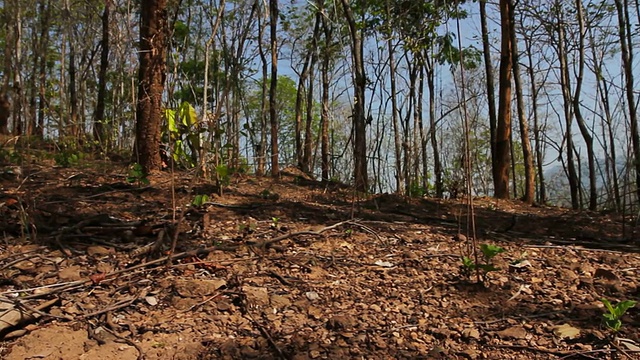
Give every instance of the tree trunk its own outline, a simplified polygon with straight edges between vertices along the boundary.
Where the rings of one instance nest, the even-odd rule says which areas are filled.
[[[142,0],[140,11],[140,39],[138,89],[136,113],[136,143],[134,151],[137,160],[146,172],[154,171],[161,169],[160,148],[160,128],[162,113],[162,97],[166,72],[166,33],[167,25],[166,0]]]
[[[500,75],[499,78],[499,103],[496,133],[496,171],[494,175],[494,197],[501,199],[509,199],[509,175],[510,153],[511,121],[511,85],[512,63],[512,43],[511,36],[513,24],[512,23],[512,0],[500,0],[501,43]]]
[[[618,15],[619,31],[619,38],[621,46],[621,54],[626,86],[626,92],[629,112],[630,128],[632,144],[634,156],[634,161],[636,180],[636,194],[638,199],[640,199],[640,138],[638,126],[638,121],[636,107],[636,101],[634,93],[633,56],[630,26],[628,14],[628,1],[615,0],[615,3]]]
[[[359,29],[354,17],[348,0],[341,0],[342,5],[349,29],[349,33],[351,38],[352,54],[354,69],[353,81],[355,98],[353,112],[354,155],[354,183],[356,190],[364,192],[368,191],[368,185],[367,162],[365,104],[365,94],[366,82],[363,52],[363,44],[361,36],[361,29]]]
[[[425,64],[425,69],[427,76],[427,84],[429,92],[429,115],[430,129],[429,134],[433,152],[435,180],[435,185],[436,197],[442,198],[444,194],[443,171],[437,137],[436,128],[435,89],[435,75],[434,70],[435,62],[432,56],[425,56],[426,59]]]
[[[266,173],[266,160],[267,138],[267,119],[269,111],[268,100],[268,87],[267,83],[268,77],[268,64],[265,51],[263,45],[264,32],[266,25],[262,23],[262,13],[258,17],[258,48],[261,64],[261,73],[262,77],[261,86],[261,104],[260,125],[260,140],[258,145],[256,148],[257,164],[256,175],[261,176]]]
[[[395,50],[393,44],[393,39],[392,35],[393,31],[393,26],[391,22],[391,9],[390,0],[385,1],[386,17],[386,24],[385,28],[386,32],[389,67],[389,74],[391,94],[390,95],[392,108],[391,119],[393,127],[394,140],[395,174],[395,189],[398,194],[404,194],[404,186],[403,188],[404,178],[402,168],[402,159],[400,131],[398,124],[398,108],[397,99],[396,76],[396,66],[394,54]]]
[[[278,0],[269,0],[270,18],[270,33],[271,55],[271,78],[269,96],[269,107],[271,134],[271,175],[275,176],[279,175],[278,133],[277,103],[277,75],[278,51],[277,34],[278,8]]]
[[[593,141],[593,137],[582,115],[580,100],[582,85],[584,76],[585,58],[585,40],[586,30],[584,16],[584,11],[581,0],[576,0],[576,4],[579,29],[579,49],[578,74],[576,80],[576,85],[572,102],[574,112],[578,126],[586,145],[587,151],[589,182],[589,209],[595,211],[597,207],[597,194],[596,167]]]
[[[576,210],[580,208],[579,195],[579,180],[575,166],[574,157],[574,150],[572,128],[571,100],[569,74],[568,69],[566,49],[566,44],[564,28],[565,24],[562,15],[562,9],[557,9],[557,23],[558,41],[557,48],[560,67],[560,76],[563,99],[563,106],[566,125],[565,134],[566,142],[568,178],[570,189],[572,208]]]
[[[104,149],[108,149],[110,147],[107,137],[106,125],[104,121],[106,89],[106,80],[109,63],[109,34],[110,36],[109,25],[110,7],[111,1],[109,0],[105,0],[105,7],[102,16],[102,29],[101,50],[100,64],[98,76],[98,89],[97,100],[93,122],[93,137]]]
[[[480,0],[479,2],[483,51],[485,70],[488,106],[490,137],[491,159],[492,172],[494,183],[494,188],[496,188],[496,184],[495,180],[498,178],[497,167],[496,134],[497,124],[497,120],[495,104],[495,94],[493,69],[491,55],[491,49],[489,39],[486,10],[486,0]]]
[[[511,14],[512,18],[511,22],[512,24],[511,31],[512,51],[513,73],[514,82],[516,93],[518,115],[524,163],[525,177],[525,189],[523,197],[523,201],[528,204],[534,203],[535,189],[535,175],[531,145],[529,137],[529,125],[525,115],[522,84],[519,66],[519,56],[517,48],[517,41],[515,29],[515,20],[514,13],[512,10]]]
[[[331,162],[329,151],[329,111],[330,101],[329,97],[330,85],[329,73],[332,54],[331,50],[332,34],[332,29],[329,21],[326,16],[322,16],[322,23],[324,31],[324,48],[322,54],[321,74],[322,92],[321,133],[321,165],[322,181],[326,183],[330,180]],[[324,0],[318,0],[317,3],[320,11],[323,11]]]
[[[311,41],[310,51],[311,53],[311,57],[308,69],[308,81],[306,105],[306,114],[305,131],[302,163],[301,170],[306,173],[311,173],[313,169],[312,161],[313,143],[312,127],[313,119],[313,110],[314,80],[315,70],[318,58],[318,39],[321,19],[322,15],[320,11],[316,11],[314,30]]]
[[[305,57],[302,70],[298,78],[298,85],[296,94],[295,111],[295,155],[298,166],[301,170],[303,167],[303,157],[304,155],[302,133],[302,121],[303,111],[304,95],[306,90],[305,83],[309,73],[309,64],[311,60],[311,49]]]

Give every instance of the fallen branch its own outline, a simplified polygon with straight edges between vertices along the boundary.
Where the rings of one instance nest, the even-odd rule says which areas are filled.
[[[289,238],[303,235],[307,235],[318,236],[325,232],[339,227],[348,224],[357,226],[361,228],[367,232],[372,232],[371,229],[361,224],[356,220],[347,220],[322,228],[318,230],[305,230],[286,234],[267,240],[260,242],[247,242],[248,245],[252,245],[257,247],[262,248]]]

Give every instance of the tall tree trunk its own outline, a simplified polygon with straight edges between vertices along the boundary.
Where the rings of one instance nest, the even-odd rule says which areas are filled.
[[[495,98],[494,79],[490,45],[486,11],[486,4],[487,0],[479,0],[483,52],[485,69],[489,122],[490,136],[491,158],[492,173],[494,182],[494,188],[496,188],[496,179],[498,179],[497,164],[496,138],[497,120],[495,102]]]
[[[260,140],[256,150],[257,156],[257,166],[256,173],[259,177],[266,173],[266,161],[267,139],[267,119],[269,111],[268,94],[268,86],[267,82],[268,78],[268,64],[265,51],[263,44],[264,32],[266,25],[266,21],[262,24],[262,13],[258,17],[258,48],[261,64],[261,73],[262,77],[261,86],[261,103],[260,124]]]
[[[557,48],[560,67],[560,76],[563,99],[563,107],[566,124],[565,135],[566,140],[567,162],[568,179],[570,188],[571,201],[573,209],[580,209],[579,189],[580,187],[578,175],[575,167],[574,156],[574,149],[572,129],[571,97],[570,90],[570,84],[567,60],[565,32],[564,28],[565,24],[562,15],[562,9],[558,8],[556,15],[557,17],[557,25],[558,39]]]
[[[306,90],[305,83],[309,74],[309,66],[311,59],[311,50],[309,50],[305,57],[302,70],[298,78],[298,85],[296,94],[295,111],[295,155],[298,166],[301,170],[303,167],[303,159],[304,155],[302,133],[302,121],[303,113],[304,95]]]
[[[636,194],[638,199],[640,199],[640,136],[638,126],[638,122],[636,106],[636,101],[634,93],[633,54],[629,17],[628,14],[628,0],[615,0],[615,3],[618,15],[619,31],[619,38],[621,46],[621,52],[622,62],[626,86],[627,104],[629,112],[630,128],[632,144],[634,155],[634,161],[636,180]]]
[[[537,105],[538,91],[535,74],[533,66],[532,50],[531,46],[533,42],[525,36],[525,40],[526,52],[528,60],[528,73],[531,90],[531,105],[534,123],[534,138],[536,158],[536,167],[538,179],[538,197],[537,201],[543,205],[546,201],[546,190],[543,165],[543,158],[544,158],[542,141],[540,137],[542,130],[539,125],[539,121]]]
[[[603,113],[603,138],[608,139],[604,141],[605,166],[609,191],[613,194],[613,204],[616,211],[621,211],[621,198],[620,194],[616,152],[616,143],[614,133],[609,94],[609,84],[604,80],[602,71],[603,65],[602,55],[598,56],[596,53],[596,45],[592,27],[587,27],[594,66],[594,72],[596,76],[597,91],[600,102],[601,109]]]
[[[301,168],[304,173],[311,173],[313,167],[312,163],[313,141],[312,129],[313,117],[314,78],[316,65],[318,60],[318,39],[322,14],[321,14],[319,10],[316,12],[314,29],[311,41],[310,52],[311,57],[308,69],[308,81],[306,105],[306,114],[305,131],[302,164]]]
[[[47,0],[45,10],[41,14],[40,37],[39,51],[42,57],[37,74],[38,80],[38,104],[37,123],[33,134],[38,137],[42,138],[44,134],[44,119],[46,114],[45,110],[48,106],[46,98],[46,80],[48,67],[46,57],[48,52],[49,38],[49,28],[51,9],[51,0]]]
[[[425,69],[427,76],[427,85],[429,92],[429,120],[430,124],[429,131],[430,140],[432,147],[434,162],[435,184],[436,197],[442,198],[444,194],[443,169],[441,161],[437,137],[436,126],[435,91],[435,74],[434,70],[435,62],[432,56],[425,56]]]
[[[76,66],[75,41],[72,30],[68,35],[69,47],[69,64],[68,62],[69,70],[69,81],[68,85],[69,89],[70,113],[70,135],[78,140],[79,133],[78,106],[78,102],[76,74]]]
[[[332,45],[332,29],[326,16],[321,16],[324,33],[324,48],[322,54],[321,74],[322,94],[321,131],[321,165],[322,181],[327,183],[330,179],[331,163],[329,151],[329,100],[330,82],[329,75],[332,53],[330,50]],[[317,0],[318,7],[320,12],[324,10],[324,0]]]
[[[13,135],[23,135],[23,130],[24,120],[22,115],[24,98],[23,89],[22,77],[21,73],[22,69],[22,10],[20,1],[17,1],[11,6],[14,7],[12,16],[13,16],[12,22],[13,28],[12,32],[13,50],[11,63],[13,67],[11,74],[13,75],[13,99],[12,103],[13,107],[12,111],[13,121]]]
[[[166,0],[142,0],[140,11],[140,39],[138,89],[136,113],[136,145],[134,151],[138,161],[146,172],[154,171],[161,169],[161,160],[159,151],[160,139],[160,128],[162,113],[162,97],[166,73],[166,35],[167,23]]]
[[[109,48],[110,44],[109,39],[110,34],[109,27],[110,8],[111,0],[106,0],[104,9],[101,20],[102,20],[102,38],[100,43],[101,47],[100,66],[98,76],[98,88],[97,101],[93,119],[93,137],[104,149],[108,149],[110,147],[107,135],[105,120],[105,108],[106,86],[106,80],[109,63]]]
[[[349,29],[352,49],[352,57],[354,69],[353,81],[355,98],[353,112],[354,155],[354,183],[356,190],[364,192],[368,191],[367,157],[366,136],[365,101],[366,78],[365,73],[363,51],[363,43],[361,33],[353,14],[348,0],[341,0],[342,5]]]
[[[271,175],[276,177],[279,173],[278,131],[277,104],[277,75],[278,51],[277,34],[278,8],[278,0],[269,0],[270,18],[270,33],[271,55],[271,79],[269,95],[269,107],[271,134]]]
[[[585,59],[585,41],[586,31],[583,6],[581,0],[576,0],[576,4],[579,29],[579,49],[578,74],[576,80],[576,85],[572,101],[574,112],[578,126],[586,145],[587,153],[589,180],[589,209],[594,211],[597,207],[597,194],[596,167],[594,150],[593,137],[582,115],[580,99],[584,75]]]
[[[398,108],[397,99],[396,76],[396,66],[394,53],[395,53],[392,34],[393,30],[390,0],[385,0],[386,18],[385,35],[387,38],[387,44],[389,67],[389,74],[391,94],[390,94],[392,109],[392,120],[394,139],[395,176],[395,189],[398,194],[404,194],[404,186],[403,188],[404,178],[402,168],[402,145],[398,123]]]
[[[511,13],[512,18],[511,22],[513,26],[511,28],[513,75],[516,94],[518,115],[524,163],[525,177],[525,189],[523,197],[523,201],[528,204],[534,203],[535,189],[535,175],[531,145],[529,137],[529,125],[525,115],[525,107],[523,97],[523,88],[520,75],[519,60],[519,55],[517,47],[517,41],[515,29],[515,15],[513,10]]]
[[[499,80],[499,103],[496,133],[496,171],[494,175],[494,197],[501,199],[509,199],[509,175],[510,153],[511,121],[511,85],[512,63],[512,44],[511,35],[513,25],[511,21],[513,8],[512,4],[512,0],[500,0],[501,45],[500,73]]]

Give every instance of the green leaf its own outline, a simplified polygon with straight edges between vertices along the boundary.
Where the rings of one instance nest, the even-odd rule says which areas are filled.
[[[475,269],[476,267],[476,265],[473,260],[468,257],[464,256],[463,256],[461,260],[462,260],[463,266],[471,270]]]
[[[192,205],[197,206],[201,206],[205,204],[209,200],[209,196],[205,194],[206,195],[197,195],[195,196],[193,202],[192,200]]]
[[[478,267],[486,273],[494,271],[499,271],[500,269],[491,264],[479,264]]]
[[[496,245],[486,244],[481,244],[480,249],[486,259],[489,260],[501,253],[505,252],[504,248],[501,247]]]

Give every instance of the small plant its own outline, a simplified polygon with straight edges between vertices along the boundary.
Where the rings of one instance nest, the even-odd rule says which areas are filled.
[[[277,217],[272,217],[272,222],[271,227],[275,229],[279,228],[278,227],[279,221],[280,219]]]
[[[62,167],[68,167],[72,166],[77,165],[82,158],[83,158],[83,154],[78,152],[64,150],[61,152],[54,155],[55,164]]]
[[[198,207],[202,206],[209,201],[209,196],[205,194],[206,195],[196,195],[193,200],[191,204],[194,206]]]
[[[147,173],[146,173],[141,164],[135,163],[130,166],[127,179],[127,182],[134,183],[138,184],[138,186],[143,185],[147,185],[150,183],[147,177]]]
[[[625,314],[627,310],[635,306],[637,301],[627,300],[619,302],[614,306],[608,299],[602,297],[601,301],[605,306],[608,312],[603,314],[604,322],[607,327],[614,332],[618,332],[622,326],[622,322],[621,317]]]
[[[490,272],[501,270],[494,266],[492,262],[493,258],[499,254],[505,252],[504,248],[496,245],[487,244],[483,244],[479,246],[483,256],[482,262],[477,263],[472,259],[466,256],[462,257],[463,272],[469,277],[470,277],[473,271],[480,271],[480,274],[483,281],[486,279],[486,275]]]

